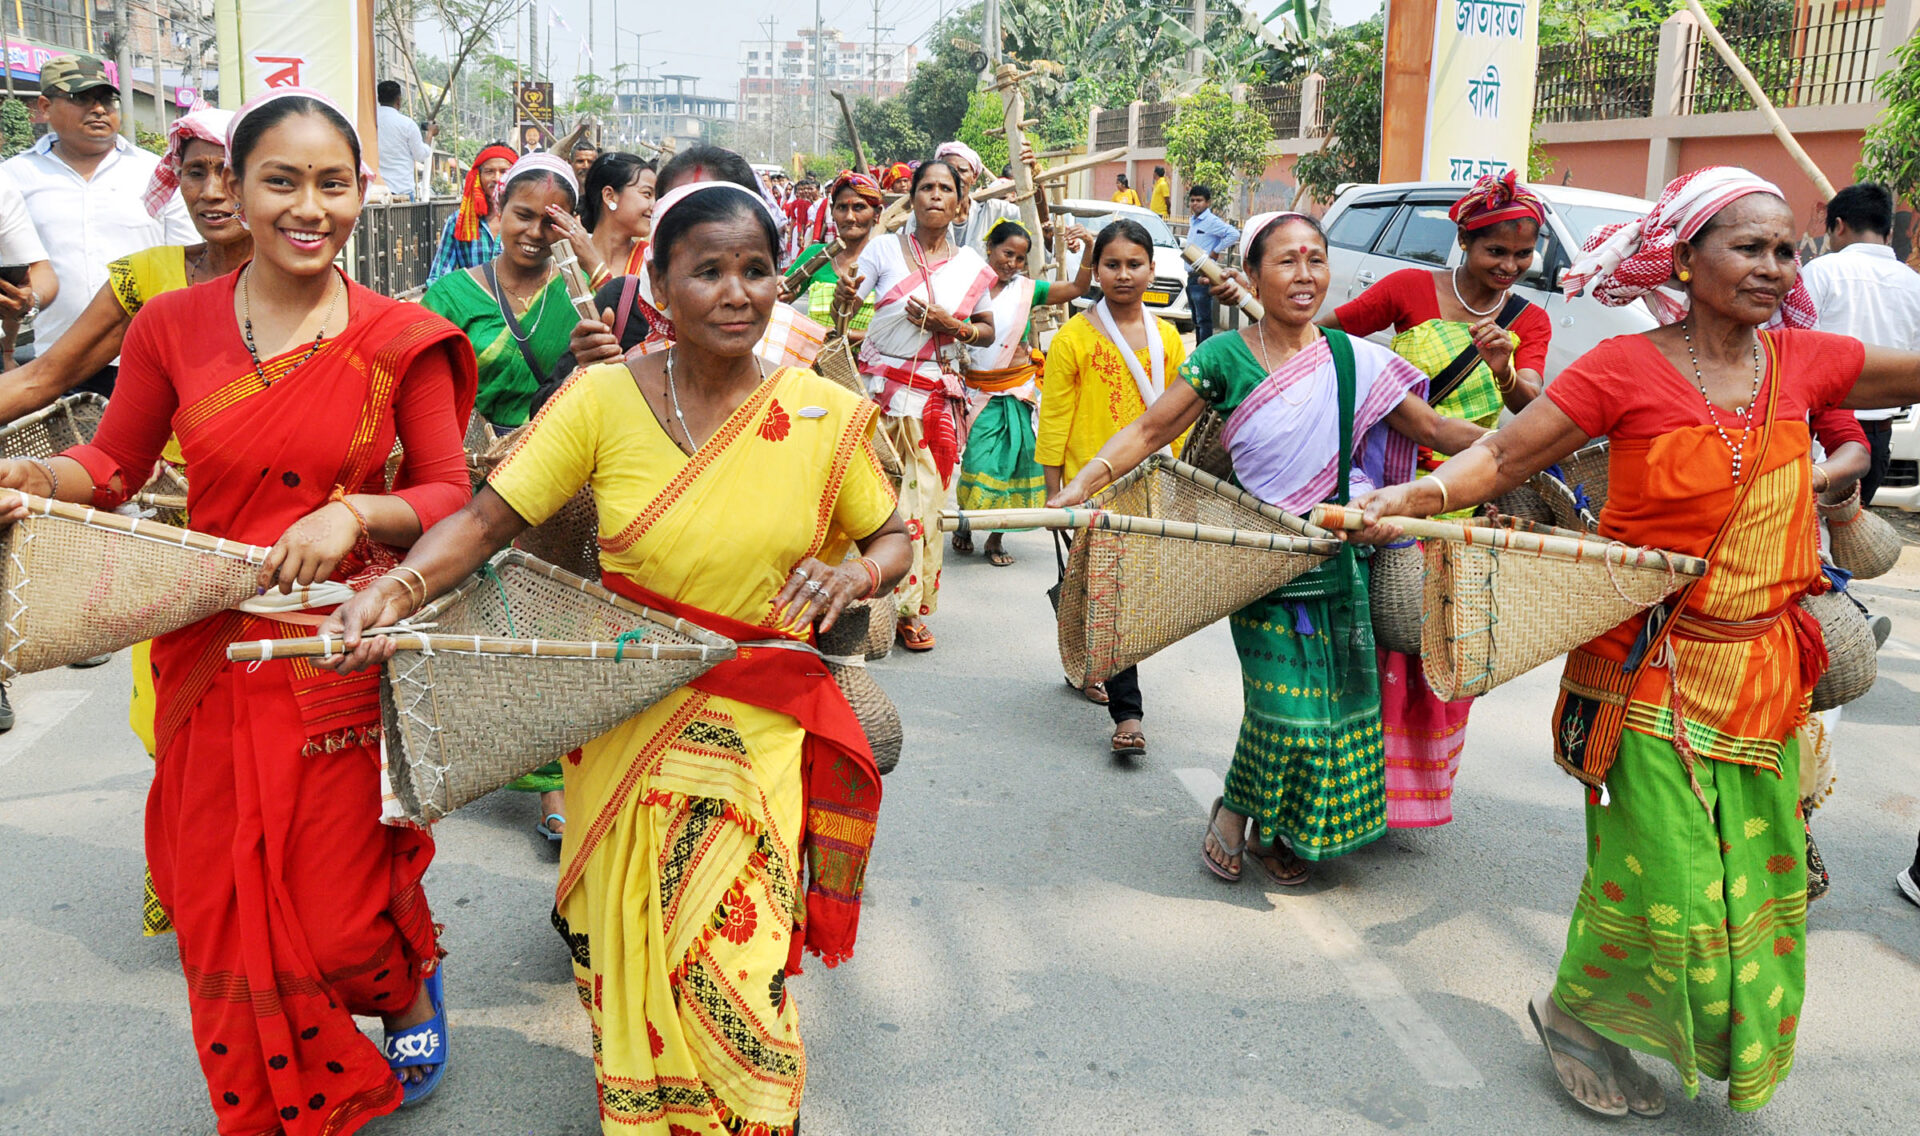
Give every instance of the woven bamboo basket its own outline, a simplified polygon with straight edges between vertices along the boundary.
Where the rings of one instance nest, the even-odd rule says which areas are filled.
[[[1223,436],[1226,417],[1213,407],[1207,407],[1192,426],[1181,454],[1181,460],[1206,473],[1223,480],[1232,479],[1233,471],[1231,457],[1225,447]]]
[[[381,677],[387,771],[396,797],[409,819],[425,825],[604,734],[735,654],[732,641],[682,620],[644,608],[597,585],[512,548],[495,555],[488,567],[421,609],[409,623],[431,629],[424,642],[403,638]]]
[[[1527,486],[1538,496],[1548,509],[1548,518],[1530,518],[1548,523],[1559,529],[1579,533],[1598,532],[1598,508],[1584,503],[1582,496],[1574,491],[1567,483],[1547,472],[1540,472],[1529,479]]]
[[[866,736],[881,774],[888,774],[898,765],[903,745],[903,728],[897,707],[865,667],[870,628],[875,610],[867,603],[848,605],[830,631],[819,636],[818,645],[836,682],[852,706]],[[891,636],[894,621],[883,617],[880,622]]]
[[[514,545],[536,558],[583,578],[597,581],[600,577],[597,506],[590,486],[582,489],[545,521],[524,531]],[[479,485],[517,447],[530,428],[529,423],[497,437],[474,462]]]
[[[1829,667],[1819,680],[1812,694],[1812,711],[1820,712],[1844,705],[1864,695],[1877,681],[1877,647],[1865,614],[1844,592],[1835,591],[1803,598],[1800,605],[1819,621],[1829,656]]]
[[[1475,697],[1570,650],[1653,605],[1706,572],[1706,561],[1660,550],[1632,547],[1523,521],[1510,526],[1480,521],[1473,524],[1396,517],[1387,519],[1424,543],[1425,565],[1421,654],[1428,683],[1446,701]],[[1363,527],[1359,511],[1324,505],[1314,511],[1314,522],[1347,529]]]
[[[90,442],[106,407],[107,399],[91,392],[79,392],[62,397],[53,404],[0,427],[0,452],[8,457],[49,459],[73,446]]]
[[[1422,607],[1424,592],[1425,555],[1417,542],[1411,540],[1403,544],[1378,547],[1370,558],[1369,602],[1376,647],[1417,657],[1421,651]]]
[[[187,626],[257,595],[257,571],[268,550],[113,513],[26,495],[29,516],[0,533],[0,678],[10,679],[108,653]]]
[[[160,524],[178,528],[187,528],[186,503],[189,486],[183,473],[172,464],[163,462],[154,476],[133,499],[132,503],[144,514],[151,512],[151,519]]]
[[[1553,512],[1544,498],[1530,484],[1522,484],[1507,492],[1496,497],[1481,507],[1481,515],[1511,517],[1540,522],[1551,523],[1553,519]]]
[[[1847,500],[1832,506],[1820,505],[1817,510],[1826,521],[1831,556],[1835,565],[1849,572],[1857,579],[1871,579],[1885,574],[1898,562],[1903,540],[1890,524],[1861,504],[1859,488],[1858,484]]]
[[[1562,475],[1560,480],[1570,489],[1578,492],[1584,497],[1586,510],[1598,519],[1608,495],[1609,443],[1604,438],[1578,450],[1557,462]]]
[[[1190,465],[1157,455],[1100,492],[1088,504],[1112,513],[1298,537],[1297,552],[1240,547],[1090,527],[1075,536],[1058,607],[1058,642],[1066,675],[1075,687],[1104,680],[1243,607],[1325,561],[1328,534]]]
[[[888,597],[882,597],[878,599],[858,601],[848,605],[844,612],[851,613],[854,608],[865,608],[869,613],[862,624],[866,629],[864,655],[869,662],[887,658],[891,652],[896,632],[896,623]],[[842,619],[848,618],[848,614],[843,614]]]

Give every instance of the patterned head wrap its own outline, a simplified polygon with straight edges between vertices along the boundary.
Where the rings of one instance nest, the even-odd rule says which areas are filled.
[[[476,156],[465,176],[454,233],[455,240],[472,241],[477,239],[481,220],[491,214],[492,204],[480,187],[480,169],[487,162],[496,159],[505,159],[510,165],[518,161],[518,156],[512,148],[496,143],[483,148]]]
[[[886,168],[881,180],[882,187],[889,190],[896,189],[902,183],[910,180],[913,170],[907,163],[898,163]]]
[[[1718,166],[1702,168],[1670,182],[1646,218],[1602,227],[1589,236],[1571,268],[1561,278],[1567,296],[1579,296],[1591,286],[1593,296],[1607,306],[1623,306],[1645,296],[1661,323],[1676,323],[1688,313],[1689,297],[1663,288],[1674,275],[1673,252],[1676,242],[1693,239],[1715,215],[1739,198],[1758,193],[1784,198],[1777,186],[1742,168]],[[1812,328],[1818,311],[1803,283],[1797,277],[1777,316],[1788,327]]]
[[[169,129],[166,152],[157,166],[143,195],[143,202],[149,215],[157,218],[177,189],[187,142],[198,139],[226,149],[228,130],[235,113],[215,108],[198,99],[189,113],[176,120]]]
[[[864,200],[879,209],[884,203],[884,197],[880,184],[867,175],[849,170],[842,172],[831,184],[826,195],[830,202],[842,189],[851,188]]]
[[[1289,218],[1313,219],[1306,214],[1295,211],[1274,211],[1255,215],[1248,219],[1243,228],[1238,251],[1239,258],[1242,264],[1246,263],[1252,246],[1261,233],[1276,223]]]
[[[376,173],[364,160],[365,149],[357,128],[352,119],[332,98],[315,89],[299,87],[277,87],[269,89],[245,103],[228,122],[224,142],[230,156],[233,148],[233,141],[242,123],[251,115],[270,103],[286,98],[296,97],[309,99],[330,109],[344,122],[354,145],[362,155],[360,166],[360,191],[363,198],[367,188],[374,179]]]
[[[1458,225],[1470,232],[1505,222],[1530,219],[1538,225],[1545,225],[1545,212],[1542,200],[1518,181],[1518,171],[1510,168],[1503,177],[1485,174],[1450,208],[1449,217]]]
[[[780,215],[761,194],[736,182],[725,180],[703,180],[679,185],[655,203],[652,224],[654,232],[658,233],[663,227],[670,212],[682,202],[695,193],[717,189],[727,189],[739,193],[759,206],[778,229],[780,222]]]
[[[503,195],[506,187],[517,177],[532,172],[543,172],[556,177],[571,190],[577,203],[580,191],[577,178],[570,164],[561,158],[547,151],[534,151],[517,159],[499,182],[496,192]]]

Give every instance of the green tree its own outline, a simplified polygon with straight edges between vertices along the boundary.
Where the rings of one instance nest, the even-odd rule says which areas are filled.
[[[958,140],[972,147],[980,156],[991,176],[996,176],[1009,162],[1009,147],[1004,133],[991,133],[996,130],[1003,130],[1005,123],[1004,104],[998,95],[989,91],[976,91],[972,95],[966,115],[957,133]]]
[[[1258,108],[1233,101],[1218,84],[1206,83],[1190,98],[1180,101],[1165,130],[1167,158],[1191,184],[1205,184],[1221,189],[1233,179],[1257,178],[1265,169],[1272,132],[1268,119]]]
[[[1856,179],[1878,181],[1889,187],[1897,199],[1912,202],[1920,199],[1920,39],[1910,39],[1895,50],[1896,67],[1879,77],[1875,92],[1889,103],[1888,108],[1866,131]]]
[[[1381,138],[1383,25],[1379,18],[1340,31],[1330,38],[1318,68],[1322,76],[1322,120],[1327,137],[1321,150],[1299,156],[1293,172],[1300,186],[1315,198],[1331,201],[1336,186],[1349,182],[1372,182],[1378,179]]]
[[[852,117],[859,133],[861,143],[870,161],[883,164],[931,156],[933,144],[926,133],[917,126],[906,100],[902,98],[873,99],[861,98],[852,105]],[[843,122],[836,134],[835,145],[838,150],[852,153],[852,143]]]
[[[0,102],[0,158],[12,157],[30,147],[35,141],[30,116],[22,99],[8,98]]]

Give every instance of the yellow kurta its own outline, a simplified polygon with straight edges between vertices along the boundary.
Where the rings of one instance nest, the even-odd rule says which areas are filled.
[[[748,1132],[776,1136],[792,1132],[801,1099],[806,1064],[785,972],[802,884],[802,729],[787,715],[684,688],[587,746],[565,765],[565,793],[579,822],[566,828],[554,921],[572,951],[578,993],[590,1017],[604,1133]],[[523,518],[538,524],[589,483],[598,507],[602,571],[623,574],[653,592],[793,638],[776,626],[771,604],[795,565],[809,556],[838,564],[855,538],[873,534],[891,517],[896,503],[870,444],[877,409],[810,371],[784,369],[765,381],[691,458],[667,436],[624,364],[589,367],[546,404],[524,442],[493,474],[489,483]]]
[[[1062,466],[1063,479],[1071,479],[1111,437],[1143,414],[1146,408],[1137,384],[1118,349],[1100,332],[1087,313],[1075,315],[1055,337],[1048,353],[1040,404],[1035,459],[1042,466]],[[1177,330],[1166,320],[1156,320],[1165,352],[1164,373],[1168,386],[1178,382],[1178,372],[1187,355]],[[1143,373],[1151,374],[1150,351],[1135,352]]]

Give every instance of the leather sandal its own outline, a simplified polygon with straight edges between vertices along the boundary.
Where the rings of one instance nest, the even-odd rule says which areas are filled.
[[[1146,737],[1141,731],[1120,731],[1116,730],[1111,738],[1111,752],[1115,758],[1139,759],[1146,755]]]

